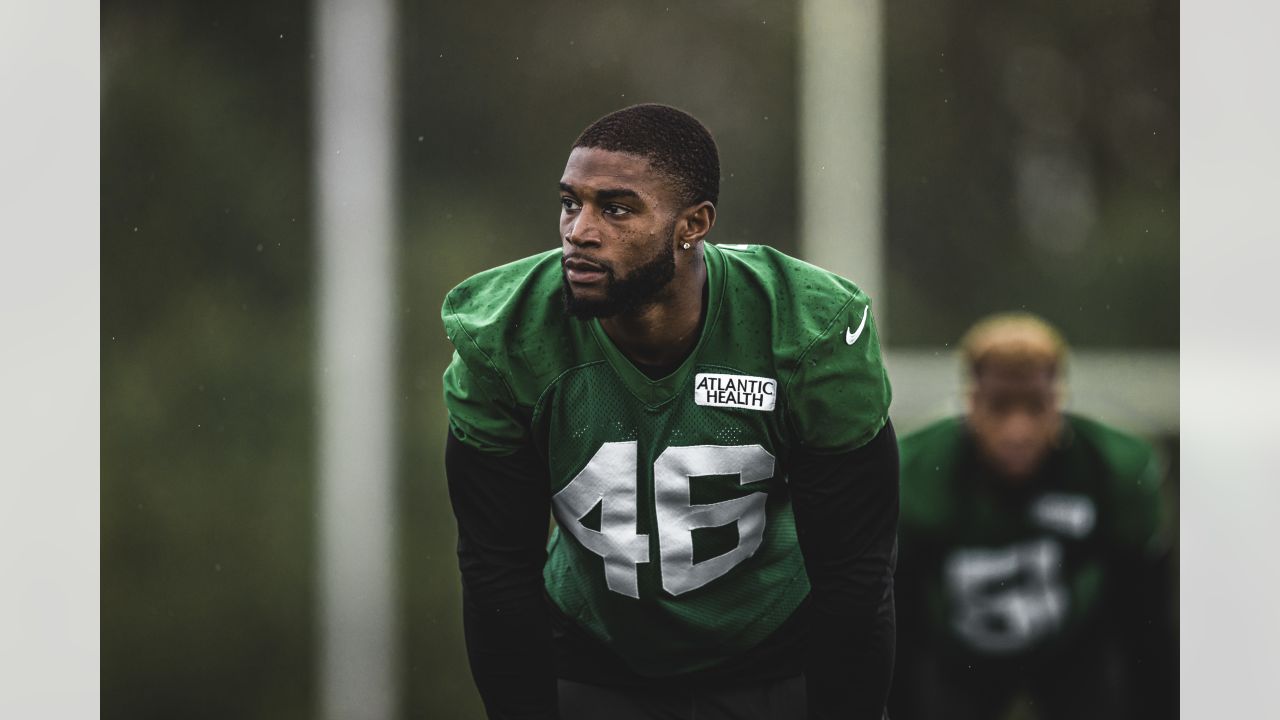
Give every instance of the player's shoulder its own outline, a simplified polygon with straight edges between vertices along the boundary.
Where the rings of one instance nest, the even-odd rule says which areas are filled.
[[[558,280],[560,251],[552,250],[520,259],[479,272],[465,279],[446,294],[441,316],[470,328],[483,328],[492,326],[528,309],[527,301],[531,295],[543,295],[548,289],[558,287],[552,283]]]
[[[722,263],[726,284],[720,308],[721,321],[737,348],[758,348],[778,380],[780,394],[795,442],[816,453],[846,452],[871,440],[886,424],[892,395],[869,299],[852,281],[766,246],[728,246],[711,249],[709,263]]]
[[[726,303],[750,327],[768,327],[772,353],[780,371],[788,378],[806,367],[827,368],[836,373],[860,369],[879,369],[882,362],[871,299],[851,280],[767,246],[759,245],[727,245],[716,248],[727,276]]]
[[[1155,457],[1154,449],[1148,442],[1136,436],[1096,420],[1072,413],[1065,413],[1064,418],[1074,442],[1084,443],[1098,453],[1116,478],[1123,479],[1139,478],[1152,467]]]
[[[1163,470],[1155,449],[1143,439],[1095,420],[1072,414],[1066,416],[1072,442],[1089,448],[1100,457],[1105,468],[1100,496],[1110,508],[1108,526],[1115,542],[1138,548],[1152,549],[1167,541],[1168,508],[1162,491]]]
[[[575,329],[563,309],[560,250],[556,249],[528,257],[480,272],[464,280],[445,295],[441,313],[447,336],[461,357],[473,371],[498,373],[509,385],[518,402],[529,403],[528,394],[537,392],[549,376],[557,374],[574,344],[568,338]]]
[[[954,490],[955,466],[962,449],[965,436],[964,422],[962,417],[947,417],[899,437],[901,501],[901,514],[903,525],[909,528],[932,526],[942,521],[951,505],[949,498]]]
[[[869,305],[871,300],[854,282],[835,273],[789,255],[767,245],[718,245],[717,249],[723,258],[731,284],[729,291],[733,293],[760,293],[770,299],[778,316],[793,321],[781,328],[799,335],[813,335],[819,333],[852,304]]]
[[[938,420],[903,435],[899,440],[901,461],[904,466],[909,463],[915,465],[935,461],[945,460],[950,463],[960,447],[964,433],[964,419],[958,416]]]

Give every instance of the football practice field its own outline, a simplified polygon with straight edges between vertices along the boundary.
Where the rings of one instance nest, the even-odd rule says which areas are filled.
[[[1253,302],[1215,306],[1213,292],[1180,297],[1179,279],[1212,274],[1183,258],[1181,6],[1172,0],[1107,3],[963,3],[958,0],[614,3],[234,0],[222,3],[114,1],[100,5],[100,717],[298,719],[484,718],[464,639],[456,522],[444,473],[447,416],[441,379],[455,352],[440,318],[445,293],[476,273],[561,246],[559,185],[575,137],[595,118],[636,103],[666,103],[693,114],[715,135],[721,174],[710,244],[768,246],[846,277],[867,294],[893,392],[889,412],[899,437],[965,411],[970,385],[958,347],[967,328],[991,313],[1028,312],[1052,322],[1066,340],[1064,407],[1136,436],[1155,448],[1177,569],[1184,507],[1182,474],[1183,420],[1271,427],[1260,415],[1186,414],[1182,310],[1205,304],[1226,324],[1240,307],[1271,307],[1258,282]],[[1050,720],[1024,691],[1004,720]],[[1229,497],[1247,511],[1273,500],[1261,486]],[[1231,343],[1198,326],[1210,364]],[[1247,680],[1264,687],[1276,665],[1260,655]],[[1179,596],[1175,577],[1169,622],[1177,648]],[[779,316],[760,332],[789,331],[796,318]],[[1271,406],[1262,391],[1240,395],[1252,407]],[[1232,470],[1205,462],[1199,467],[1227,479]],[[1230,370],[1202,382],[1229,384]]]

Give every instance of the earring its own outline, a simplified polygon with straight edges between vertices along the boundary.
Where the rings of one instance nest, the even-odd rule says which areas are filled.
[[[691,246],[689,242],[684,242],[682,246],[683,249],[686,250],[690,249]]]

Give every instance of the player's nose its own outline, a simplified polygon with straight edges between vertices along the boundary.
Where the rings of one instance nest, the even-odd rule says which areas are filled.
[[[584,210],[576,215],[567,225],[564,229],[564,240],[570,244],[577,247],[599,245],[601,241],[599,230],[589,217],[589,213]]]
[[[1003,443],[1008,444],[1016,444],[1025,441],[1029,434],[1028,429],[1028,425],[1018,417],[1017,413],[1013,413],[1003,419],[997,427],[996,434]]]

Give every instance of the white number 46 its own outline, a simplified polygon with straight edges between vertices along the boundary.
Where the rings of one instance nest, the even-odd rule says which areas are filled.
[[[666,448],[655,461],[653,470],[662,589],[675,596],[697,589],[720,577],[758,551],[764,534],[766,493],[756,492],[739,498],[708,504],[691,505],[690,484],[692,477],[712,475],[738,475],[740,485],[772,478],[776,458],[760,445],[726,446],[703,445]],[[607,587],[615,592],[638,599],[638,564],[649,562],[649,535],[637,533],[638,447],[636,441],[604,443],[579,474],[553,497],[553,511],[559,526],[570,533],[586,548],[603,558]],[[693,538],[694,529],[723,526],[736,521],[739,543],[732,551],[694,563]],[[581,520],[600,504],[600,531],[587,528]]]

